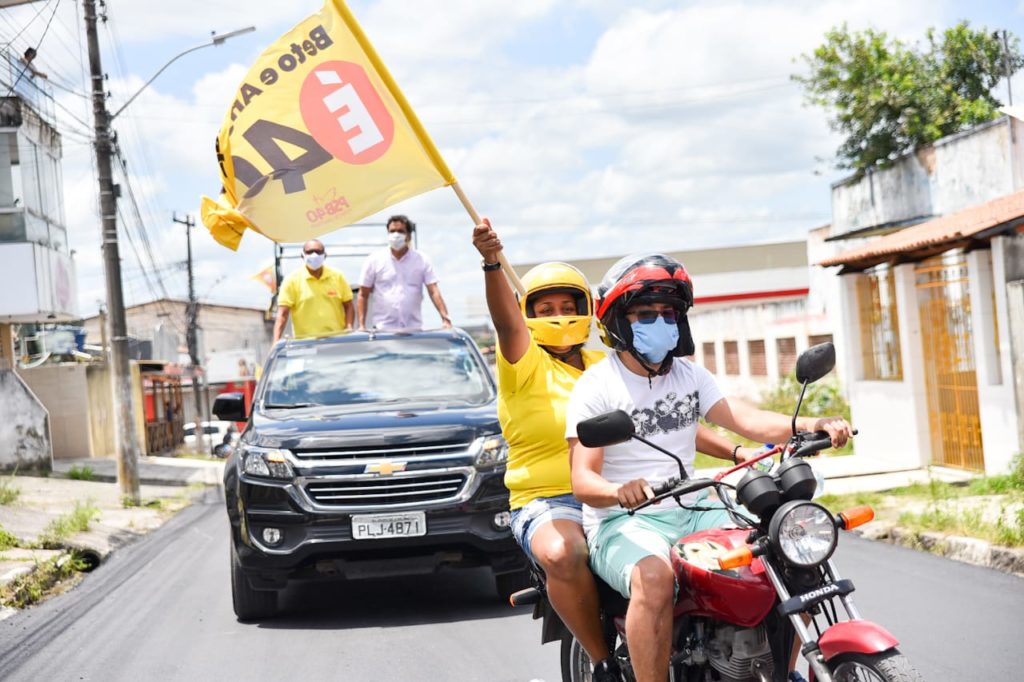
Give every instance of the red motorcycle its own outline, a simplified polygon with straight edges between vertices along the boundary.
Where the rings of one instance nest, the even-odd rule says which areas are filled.
[[[828,433],[796,432],[796,419],[808,384],[827,374],[835,364],[835,348],[829,343],[809,348],[798,360],[796,374],[803,387],[794,413],[792,437],[783,448],[774,448],[711,479],[688,479],[679,458],[636,435],[630,415],[618,410],[578,424],[579,440],[588,447],[604,447],[635,438],[675,458],[681,475],[655,488],[655,496],[629,513],[669,498],[677,500],[692,492],[713,488],[736,526],[702,531],[678,539],[671,557],[680,589],[675,603],[670,678],[673,682],[785,682],[796,636],[808,665],[811,682],[921,682],[922,678],[897,648],[898,641],[884,628],[861,617],[850,596],[855,587],[850,580],[841,578],[831,559],[841,529],[849,530],[874,518],[871,507],[858,507],[835,515],[811,500],[818,485],[812,468],[803,458],[832,446]],[[543,620],[543,642],[562,641],[562,682],[590,681],[592,665],[585,651],[561,623],[544,595],[543,576],[538,573],[535,587],[513,594],[512,605],[534,604],[534,617]],[[628,601],[598,579],[606,638],[627,682],[635,682],[624,628]],[[771,474],[750,466],[781,451],[781,463]],[[721,480],[727,475],[746,468],[746,473],[735,487]],[[846,618],[840,619],[836,602],[842,605]]]

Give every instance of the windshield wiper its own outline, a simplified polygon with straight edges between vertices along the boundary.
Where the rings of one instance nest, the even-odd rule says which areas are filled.
[[[304,403],[278,404],[270,403],[263,403],[263,409],[295,409],[322,406],[318,403],[306,402]]]

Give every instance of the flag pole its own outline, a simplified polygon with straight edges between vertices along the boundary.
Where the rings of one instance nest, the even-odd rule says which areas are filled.
[[[511,266],[502,250],[498,252],[498,259],[501,264],[503,270],[517,292],[521,295],[525,294],[525,289],[517,274]],[[455,193],[473,221],[475,226],[481,224],[481,218],[472,204],[456,180],[451,185]]]

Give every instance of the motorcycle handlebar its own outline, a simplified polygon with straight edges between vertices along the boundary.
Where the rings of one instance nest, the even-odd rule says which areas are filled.
[[[712,479],[700,479],[681,481],[677,479],[669,479],[668,481],[651,489],[656,493],[654,497],[645,501],[633,508],[628,510],[628,515],[633,515],[638,511],[670,497],[679,497],[716,484]]]

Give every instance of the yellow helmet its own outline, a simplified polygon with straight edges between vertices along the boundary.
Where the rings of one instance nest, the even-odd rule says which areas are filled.
[[[565,263],[551,262],[535,266],[522,277],[525,293],[519,300],[521,309],[533,338],[539,345],[558,347],[579,345],[585,343],[590,333],[593,305],[590,287],[585,277],[577,268]],[[574,297],[578,314],[573,316],[559,316],[534,317],[533,304],[538,297],[546,294],[566,292]]]

